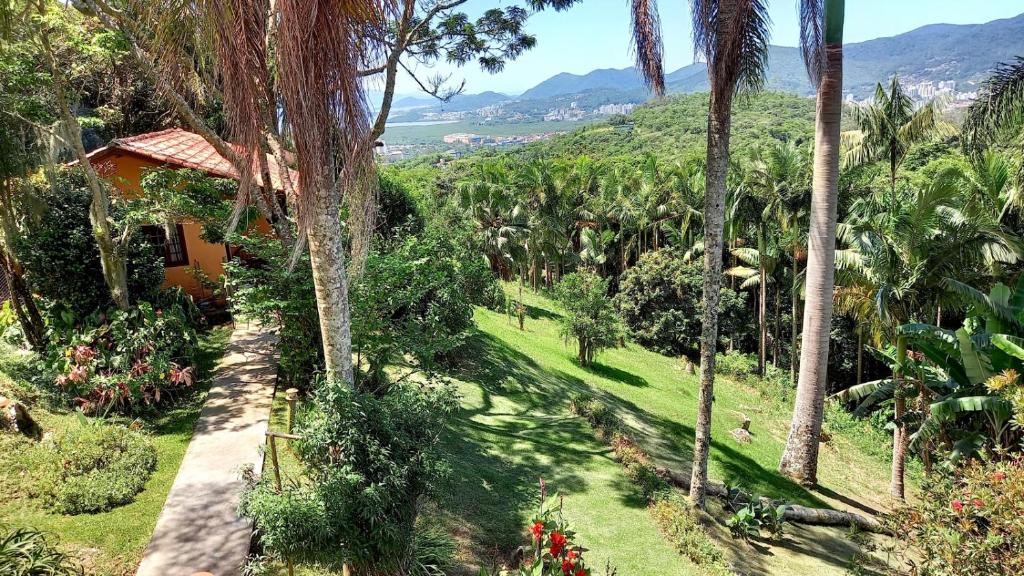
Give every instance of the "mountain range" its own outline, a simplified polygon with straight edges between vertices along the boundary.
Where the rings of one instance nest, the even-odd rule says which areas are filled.
[[[896,74],[910,82],[955,80],[959,91],[974,90],[996,65],[1024,54],[1024,13],[1015,17],[970,25],[935,24],[922,27],[899,35],[844,45],[844,92],[860,99],[871,95],[876,83]],[[620,69],[598,69],[585,74],[560,73],[539,83],[517,96],[488,92],[458,95],[442,107],[449,111],[471,110],[508,101],[561,100],[570,95],[588,93],[592,95],[614,90],[617,101],[643,102],[649,95],[637,71],[631,67]],[[766,89],[808,95],[813,93],[798,48],[772,45],[770,49]],[[695,63],[666,74],[666,88],[669,93],[687,93],[708,90],[705,64]],[[424,107],[441,107],[436,100],[426,97],[405,97],[396,100],[392,108],[396,110]]]

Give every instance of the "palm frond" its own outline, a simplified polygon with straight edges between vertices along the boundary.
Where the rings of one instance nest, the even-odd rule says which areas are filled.
[[[988,79],[982,92],[968,110],[963,123],[963,143],[965,151],[971,153],[985,149],[997,140],[1004,132],[1019,130],[1024,124],[1024,57],[1018,57],[1015,61],[1001,64],[995,69],[992,76]]]
[[[632,0],[631,21],[631,30],[637,66],[646,85],[659,96],[663,95],[665,91],[665,86],[663,66],[663,44],[661,34],[661,24],[656,0]]]
[[[825,63],[824,19],[825,15],[825,9],[823,0],[801,0],[799,4],[800,16],[800,45],[805,66],[809,77],[813,86],[819,86]]]

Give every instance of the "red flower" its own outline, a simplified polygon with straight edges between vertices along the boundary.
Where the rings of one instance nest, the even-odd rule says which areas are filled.
[[[1000,482],[1004,480],[1006,476],[1004,472],[1000,471],[993,472],[992,479],[997,482]]]
[[[530,531],[533,536],[533,539],[539,541],[543,534],[543,522],[536,522],[530,527]]]
[[[963,509],[963,503],[959,500],[956,500],[952,501],[951,506],[954,511],[960,513]]]
[[[972,504],[977,508],[981,508],[984,506],[984,502],[980,499],[977,498],[973,499]]]
[[[562,563],[561,567],[563,574],[567,575],[571,573],[573,568],[573,563],[569,559],[565,559]]]
[[[567,540],[564,534],[557,531],[551,532],[551,545],[550,550],[551,555],[556,557],[559,556],[565,547]]]
[[[586,572],[582,566],[580,566],[575,573],[574,576],[586,576]]]
[[[575,560],[578,556],[578,554],[575,549],[570,549],[567,553],[566,557],[570,560]]]

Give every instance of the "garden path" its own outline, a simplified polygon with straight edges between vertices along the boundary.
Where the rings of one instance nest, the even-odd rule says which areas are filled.
[[[190,576],[198,572],[208,572],[216,576],[239,576],[250,546],[251,524],[237,516],[237,506],[242,483],[240,471],[246,465],[261,469],[262,455],[276,380],[277,334],[256,324],[238,322],[217,371],[188,448],[137,572],[137,576]]]

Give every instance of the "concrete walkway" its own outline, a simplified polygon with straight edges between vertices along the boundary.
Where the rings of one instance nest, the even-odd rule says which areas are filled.
[[[190,443],[137,572],[138,576],[190,576],[198,572],[208,572],[216,576],[239,576],[250,546],[251,528],[249,523],[237,517],[237,506],[242,485],[239,472],[244,465],[253,465],[258,471],[263,463],[260,449],[264,444],[275,384],[277,351],[277,335],[256,325],[239,322],[236,326],[216,374]]]

